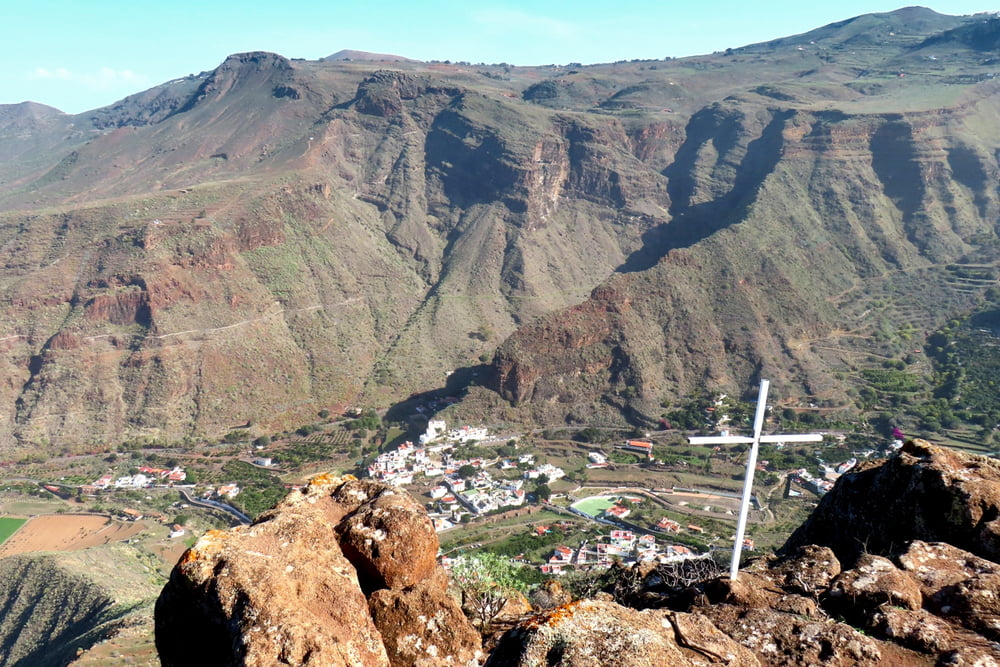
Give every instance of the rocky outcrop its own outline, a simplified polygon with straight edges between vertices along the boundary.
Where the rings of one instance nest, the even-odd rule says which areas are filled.
[[[1000,665],[1000,604],[1000,566],[988,548],[987,529],[1000,483],[994,463],[986,458],[962,455],[918,440],[907,443],[896,457],[842,477],[808,522],[786,546],[781,555],[755,561],[734,580],[718,576],[686,589],[662,587],[671,566],[641,566],[612,573],[614,602],[610,600],[576,602],[549,609],[520,623],[502,637],[487,664],[491,666],[554,664],[561,665],[721,664],[798,666],[827,665]],[[643,612],[617,604],[647,606]],[[966,549],[939,540],[959,540]],[[869,547],[858,553],[855,543]]]
[[[481,639],[447,591],[447,579],[435,563],[438,541],[427,515],[406,493],[380,483],[322,476],[301,491],[295,491],[250,526],[229,531],[210,531],[190,549],[176,566],[156,605],[156,641],[163,665],[191,665],[192,647],[196,647],[198,664],[229,665],[459,665],[477,662]]]
[[[487,667],[694,665],[861,666],[1000,665],[1000,565],[989,550],[990,540],[960,521],[987,524],[1000,483],[994,463],[981,457],[965,456],[917,439],[888,461],[845,475],[782,553],[752,562],[735,580],[718,576],[716,567],[687,567],[688,576],[669,563],[614,568],[602,577],[611,584],[594,599],[570,601],[564,588],[550,581],[532,595],[538,614],[506,608],[508,629],[491,639]],[[189,646],[197,645],[206,665],[472,665],[482,660],[480,638],[447,590],[447,577],[436,565],[437,538],[425,513],[407,494],[380,483],[322,476],[302,491],[295,491],[251,526],[206,535],[181,559],[161,595],[156,610],[157,643],[164,665],[192,664]],[[857,552],[829,522],[838,517],[851,522],[850,538],[880,550]],[[913,509],[904,517],[901,506],[908,501]]]
[[[487,667],[532,667],[536,665],[601,665],[605,667],[658,667],[662,665],[704,665],[709,658],[735,667],[748,667],[762,665],[751,651],[735,642],[702,617],[665,611],[636,611],[609,601],[584,600],[566,604],[533,617],[506,634],[495,649],[487,663]]]
[[[834,489],[824,497],[810,517],[790,538],[784,547],[785,551],[807,544],[822,544],[830,547],[842,562],[852,563],[863,554],[891,555],[900,552],[912,540],[944,542],[992,561],[1000,561],[1000,463],[989,457],[967,455],[917,439],[907,442],[898,455],[881,464],[865,464],[841,477]]]

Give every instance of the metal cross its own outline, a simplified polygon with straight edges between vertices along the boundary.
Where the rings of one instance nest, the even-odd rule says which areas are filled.
[[[769,380],[761,379],[754,424],[754,437],[740,436],[697,436],[688,438],[691,444],[704,445],[743,443],[751,444],[747,464],[739,517],[730,570],[730,580],[736,580],[739,567],[756,463],[758,455],[759,443],[816,442],[822,440],[822,434],[761,435],[766,408]]]

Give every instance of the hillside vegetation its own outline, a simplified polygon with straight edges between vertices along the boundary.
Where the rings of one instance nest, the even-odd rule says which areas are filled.
[[[73,117],[35,103],[0,107],[0,362],[0,446],[9,451],[41,445],[215,436],[242,425],[259,434],[305,423],[320,409],[388,406],[413,394],[443,389],[449,374],[487,386],[473,391],[466,407],[526,421],[641,422],[654,419],[664,399],[703,386],[739,392],[761,374],[773,379],[783,395],[843,407],[855,402],[872,358],[894,357],[978,304],[996,278],[1000,132],[994,17],[947,17],[918,7],[842,21],[806,34],[693,58],[531,68],[392,60],[300,61],[260,52],[233,55],[214,70],[172,81],[100,109]]]
[[[125,631],[142,636],[149,642],[152,602],[163,582],[161,576],[133,550],[125,545],[110,546],[66,553],[13,556],[0,559],[0,606],[4,611],[0,623],[0,664],[14,666],[67,664],[95,643]]]

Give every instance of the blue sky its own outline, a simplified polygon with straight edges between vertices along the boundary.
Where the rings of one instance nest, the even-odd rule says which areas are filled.
[[[890,11],[903,5],[879,0],[842,0],[833,4],[811,0],[769,0],[765,3],[728,0],[525,1],[389,0],[350,1],[252,0],[0,0],[0,104],[33,100],[73,113],[107,105],[125,96],[177,77],[215,68],[228,54],[252,50],[274,51],[288,57],[319,58],[345,48],[396,54],[419,59],[507,62],[518,65],[609,62],[624,59],[696,55],[794,34],[864,13]],[[934,0],[927,5],[941,13],[964,14],[995,10],[983,0]]]

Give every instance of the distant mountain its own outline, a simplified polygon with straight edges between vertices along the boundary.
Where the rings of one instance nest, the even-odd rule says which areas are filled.
[[[139,438],[216,437],[248,422],[253,433],[289,428],[348,405],[387,407],[415,393],[470,389],[462,410],[492,410],[504,420],[643,422],[656,416],[663,401],[701,387],[740,391],[762,374],[776,381],[782,396],[837,406],[853,401],[861,369],[920,345],[921,336],[980,303],[998,262],[998,87],[988,17],[952,17],[912,8],[843,21],[799,36],[692,58],[566,67],[469,66],[444,63],[292,60],[265,52],[235,54],[212,71],[172,81],[101,109],[71,116],[38,106],[0,105],[0,297],[5,305],[0,337],[6,382],[0,384],[0,445],[8,450],[48,443],[102,443]]]
[[[419,61],[397,55],[373,53],[363,51],[344,49],[328,56],[323,60],[332,61],[356,61],[371,62],[375,61],[400,62],[419,62]]]

